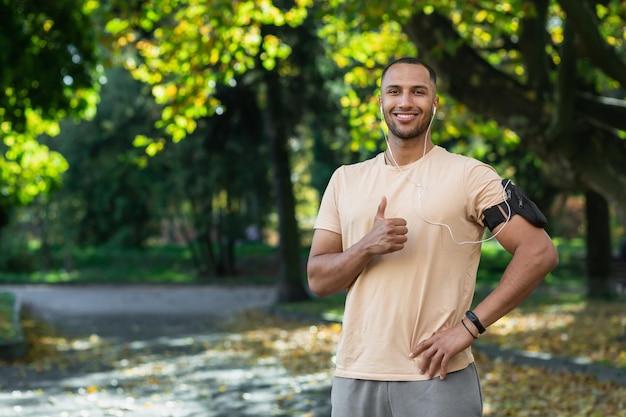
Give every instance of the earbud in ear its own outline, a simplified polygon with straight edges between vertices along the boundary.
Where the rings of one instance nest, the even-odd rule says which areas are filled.
[[[380,113],[383,114],[383,110],[382,105],[378,108],[380,109]]]
[[[435,106],[433,106],[433,117],[435,116],[437,111],[437,107]]]

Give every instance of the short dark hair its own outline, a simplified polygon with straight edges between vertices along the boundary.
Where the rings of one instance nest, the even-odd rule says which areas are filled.
[[[397,64],[406,64],[417,65],[422,66],[427,69],[429,73],[429,77],[435,86],[437,85],[437,75],[435,71],[429,64],[422,60],[418,58],[414,57],[404,57],[396,60],[387,65],[384,69],[382,73],[381,79],[381,83],[390,67]]]

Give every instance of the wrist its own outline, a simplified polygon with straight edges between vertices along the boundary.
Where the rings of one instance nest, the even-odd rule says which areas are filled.
[[[461,323],[462,325],[465,329],[471,336],[474,340],[478,339],[478,334],[476,334],[471,330],[467,324],[466,325],[465,319],[461,319]]]
[[[483,334],[486,330],[480,320],[472,310],[468,310],[465,314],[465,316],[474,326],[477,330],[479,334]]]

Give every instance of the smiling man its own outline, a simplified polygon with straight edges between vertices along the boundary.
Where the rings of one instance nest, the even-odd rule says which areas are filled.
[[[430,132],[439,104],[436,87],[436,73],[427,63],[415,58],[403,58],[392,63],[383,70],[380,94],[380,110],[389,129],[386,151],[369,160],[338,168],[333,175],[323,196],[315,228],[307,269],[310,289],[318,296],[347,291],[342,336],[339,343],[331,397],[333,417],[473,417],[482,415],[482,393],[470,346],[486,328],[514,308],[530,294],[558,261],[558,254],[550,238],[536,219],[543,217],[540,212],[531,216],[508,204],[507,194],[519,192],[514,184],[502,180],[493,168],[477,160],[448,152],[431,141]],[[489,227],[502,246],[513,255],[496,289],[471,311],[484,227]]]

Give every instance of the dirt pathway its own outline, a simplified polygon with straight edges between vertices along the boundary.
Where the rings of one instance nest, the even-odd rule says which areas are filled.
[[[241,310],[267,307],[275,300],[273,288],[262,287],[191,287],[187,286],[111,287],[34,287],[1,287],[17,294],[27,309],[58,327],[61,339],[55,342],[64,349],[50,357],[28,364],[5,364],[0,367],[0,416],[42,417],[46,416],[201,417],[291,416],[328,417],[330,408],[329,401],[330,374],[292,376],[281,364],[265,360],[244,363],[228,347],[240,340],[238,335],[223,331],[223,325]]]

